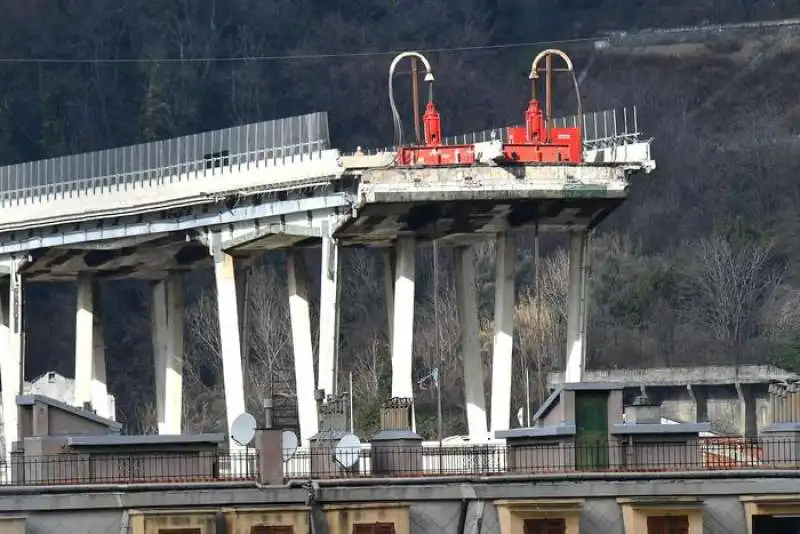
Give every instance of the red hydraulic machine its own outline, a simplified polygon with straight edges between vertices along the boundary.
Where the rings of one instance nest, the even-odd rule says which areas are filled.
[[[474,145],[443,145],[441,130],[441,116],[433,101],[433,84],[434,78],[428,60],[418,52],[404,52],[395,57],[390,67],[389,84],[390,103],[392,110],[395,127],[395,140],[398,146],[396,166],[430,166],[469,165],[475,162]],[[416,59],[421,60],[426,70],[424,81],[428,83],[428,99],[425,111],[422,117],[424,137],[424,144],[420,144],[418,128],[417,133],[416,145],[403,146],[403,135],[401,122],[395,105],[393,93],[392,80],[397,63],[407,57],[412,57],[412,95],[415,119],[419,116],[418,107],[418,96],[416,72]]]
[[[433,77],[428,60],[416,52],[405,52],[395,58],[390,68],[389,86],[390,100],[395,126],[395,139],[398,146],[396,166],[404,167],[470,165],[477,163],[475,144],[444,145],[442,139],[441,116],[433,101]],[[564,52],[553,49],[542,51],[533,61],[530,76],[532,84],[532,98],[525,113],[525,126],[508,127],[506,139],[494,160],[495,164],[532,163],[553,164],[578,164],[583,162],[581,131],[579,127],[567,128],[554,128],[552,116],[552,80],[554,72],[568,72],[572,75],[578,102],[578,117],[581,116],[580,98],[571,60]],[[428,84],[428,100],[422,117],[424,137],[421,143],[418,132],[415,145],[403,145],[402,126],[394,101],[392,86],[392,79],[397,63],[405,57],[412,57],[412,74],[415,74],[416,59],[421,59],[426,69],[425,80]],[[545,72],[545,111],[536,98],[536,83],[542,70]],[[412,87],[415,118],[419,116],[417,106],[416,75]],[[554,69],[552,63],[553,55],[564,59],[565,67]],[[538,67],[543,58],[546,62],[543,70]]]
[[[563,128],[553,128],[552,92],[553,72],[567,72],[572,75],[578,105],[577,116],[579,120],[582,114],[578,85],[571,60],[563,51],[548,48],[533,59],[530,76],[532,97],[525,114],[525,126],[508,127],[507,132],[507,140],[503,147],[504,158],[508,161],[531,163],[582,163],[583,156],[581,131],[579,127]],[[545,74],[545,110],[542,110],[536,94],[536,84],[542,70]],[[563,59],[565,66],[561,68],[553,68],[553,56],[558,56]],[[544,58],[546,67],[540,70],[539,63]]]

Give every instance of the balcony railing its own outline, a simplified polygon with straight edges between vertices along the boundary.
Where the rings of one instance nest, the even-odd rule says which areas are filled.
[[[349,455],[353,460],[344,466],[335,459],[332,449],[296,451],[284,464],[284,479],[334,479],[402,477],[495,476],[525,474],[575,475],[606,472],[610,474],[734,470],[800,470],[797,439],[787,438],[748,441],[733,438],[704,438],[687,441],[630,442],[623,441],[578,445],[563,442],[538,445],[514,446],[491,444],[476,444],[468,446],[451,446],[390,448],[367,445]],[[197,453],[148,454],[69,454],[13,458],[5,485],[29,486],[37,485],[167,484],[255,481],[259,479],[257,452],[235,454]]]

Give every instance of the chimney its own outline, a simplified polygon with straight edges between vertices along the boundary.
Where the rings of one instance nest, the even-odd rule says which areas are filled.
[[[371,448],[372,470],[374,474],[388,476],[410,476],[422,473],[422,438],[411,431],[411,418],[412,400],[405,398],[392,398],[383,405],[381,412],[381,431],[371,439]]]
[[[348,394],[343,393],[335,396],[328,395],[325,403],[318,403],[319,412],[319,428],[321,432],[330,431],[349,431],[349,399]]]
[[[264,420],[264,428],[267,429],[272,428],[273,424],[273,402],[271,398],[263,398]]]
[[[411,400],[406,398],[396,398],[391,399],[383,405],[381,412],[381,430],[411,430]]]
[[[282,430],[278,428],[273,428],[272,413],[273,402],[271,398],[265,398],[262,403],[264,410],[264,426],[256,431],[255,444],[258,453],[257,457],[258,467],[258,480],[261,485],[276,485],[283,484],[284,479],[283,464],[283,441]]]
[[[626,424],[661,424],[661,409],[659,404],[652,401],[645,393],[636,397],[632,405],[625,408],[624,415]]]

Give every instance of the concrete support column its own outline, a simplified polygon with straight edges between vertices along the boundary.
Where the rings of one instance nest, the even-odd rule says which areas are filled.
[[[696,418],[696,422],[709,422],[708,403],[708,395],[702,389],[696,393],[696,408],[695,412]]]
[[[75,348],[75,380],[74,405],[82,409],[88,403],[98,415],[109,417],[109,408],[106,378],[105,348],[102,329],[97,327],[101,321],[92,277],[87,274],[80,274],[77,280]]]
[[[705,388],[691,385],[687,385],[687,389],[695,405],[695,423],[709,422],[708,409],[708,392]]]
[[[314,396],[313,353],[307,278],[302,252],[298,250],[291,250],[287,256],[287,263],[289,302],[294,356],[294,364],[300,432],[300,437],[304,446],[309,446],[309,439],[318,433],[318,418],[317,407]]]
[[[323,237],[321,249],[320,321],[319,330],[319,355],[318,388],[324,391],[326,395],[337,393],[336,381],[339,333],[339,298],[340,292],[339,275],[340,271],[339,250],[338,244],[331,237]]]
[[[567,313],[567,336],[565,382],[570,383],[581,382],[585,367],[588,288],[588,232],[584,230],[570,232],[569,243],[569,269]]]
[[[475,281],[474,254],[472,247],[460,247],[455,250],[455,266],[456,290],[464,379],[464,391],[468,431],[471,442],[485,441],[488,436],[485,394],[483,380],[483,369],[480,349],[478,316]]]
[[[395,266],[396,260],[396,256],[394,248],[387,248],[383,250],[384,272],[384,288],[387,314],[389,338],[389,345],[392,346],[393,338],[394,296]]]
[[[159,434],[182,434],[183,358],[183,310],[182,279],[179,273],[170,273],[165,280],[156,281],[152,289],[152,305],[151,309],[152,333],[156,386],[156,402]]]
[[[214,254],[214,267],[217,295],[217,304],[220,339],[220,354],[222,362],[227,425],[229,436],[229,447],[232,452],[242,448],[230,438],[230,427],[236,417],[245,412],[245,397],[239,328],[237,297],[235,274],[234,257],[218,249]]]
[[[512,378],[513,374],[512,364],[515,287],[514,273],[516,250],[516,237],[508,232],[497,235],[494,325],[491,398],[491,427],[492,433],[510,428]]]
[[[103,324],[98,313],[94,313],[94,320],[93,332],[92,383],[91,402],[93,408],[99,416],[110,419],[115,419],[112,406],[109,400],[107,384],[106,367],[106,351]]]
[[[752,387],[748,384],[737,384],[735,385],[740,404],[740,419],[739,430],[742,436],[749,438],[756,437],[758,433],[757,422],[757,418],[756,397]]]
[[[412,374],[415,285],[415,240],[413,236],[399,236],[395,245],[396,255],[393,302],[392,337],[392,396],[413,399]]]
[[[10,275],[7,281],[0,282],[0,376],[2,392],[3,412],[3,427],[6,463],[10,460],[10,454],[13,442],[19,441],[18,413],[16,402],[16,397],[22,393],[24,352],[23,334],[24,330],[23,313],[23,281],[17,270],[17,262],[10,260]]]

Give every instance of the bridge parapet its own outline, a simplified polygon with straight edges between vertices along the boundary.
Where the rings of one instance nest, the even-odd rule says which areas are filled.
[[[44,224],[71,222],[110,213],[116,216],[201,202],[204,197],[212,201],[221,194],[242,189],[283,189],[339,173],[338,152],[329,148],[327,112],[316,113],[263,122],[126,147],[0,167],[0,231],[11,231]]]

